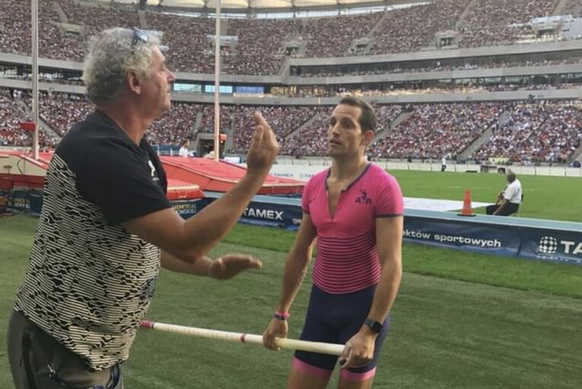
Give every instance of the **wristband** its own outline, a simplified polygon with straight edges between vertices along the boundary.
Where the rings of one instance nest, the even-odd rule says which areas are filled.
[[[275,318],[282,321],[287,321],[291,315],[287,312],[276,311],[274,315],[274,319]]]

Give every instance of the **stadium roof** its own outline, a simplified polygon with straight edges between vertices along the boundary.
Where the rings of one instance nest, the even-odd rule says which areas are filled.
[[[221,0],[221,7],[225,9],[246,9],[250,8],[259,9],[281,9],[304,8],[339,7],[382,6],[391,6],[401,4],[428,2],[432,0],[332,0]],[[147,5],[154,6],[160,4],[167,7],[192,8],[196,9],[209,8],[214,9],[219,0],[147,0]],[[134,4],[140,0],[114,0],[114,2],[121,3]],[[110,2],[112,0],[97,0]]]

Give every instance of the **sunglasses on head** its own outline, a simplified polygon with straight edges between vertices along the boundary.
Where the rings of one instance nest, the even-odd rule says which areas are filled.
[[[138,44],[143,44],[148,42],[149,41],[149,37],[147,33],[142,30],[135,28],[134,27],[133,32],[132,46],[134,46]]]

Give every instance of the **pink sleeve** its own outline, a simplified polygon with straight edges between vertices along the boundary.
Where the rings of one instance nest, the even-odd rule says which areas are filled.
[[[305,186],[302,194],[301,203],[302,207],[302,211],[308,214],[310,214],[309,203],[310,203],[309,199],[311,184],[313,180],[314,179],[310,179]]]
[[[379,198],[376,209],[376,217],[386,217],[403,215],[404,211],[404,202],[400,186],[397,181],[393,176],[387,174],[378,177],[379,182],[378,189]]]

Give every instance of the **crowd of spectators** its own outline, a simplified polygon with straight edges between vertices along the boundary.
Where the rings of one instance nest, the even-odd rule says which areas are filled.
[[[571,15],[574,17],[582,17],[582,3],[578,0],[567,0],[562,10],[561,14],[566,15]]]
[[[163,144],[179,146],[184,140],[195,140],[195,123],[197,114],[201,111],[202,106],[197,104],[183,103],[173,102],[172,109],[162,115],[161,117],[154,121],[146,134],[148,141],[152,144],[158,145]]]
[[[239,37],[236,46],[236,55],[223,56],[223,72],[232,74],[263,75],[277,74],[283,61],[284,55],[284,41],[293,37],[297,27],[301,22],[293,19],[281,20],[234,19],[228,22],[228,35]]]
[[[571,154],[582,145],[582,111],[579,104],[558,103],[546,102],[547,103],[529,104],[525,103],[517,104],[510,110],[506,122],[494,131],[493,135],[473,154],[472,158],[479,161],[486,160],[492,157],[499,158],[507,158],[513,163],[527,164],[544,162],[551,163],[566,163]]]
[[[5,146],[9,145],[16,146],[30,146],[32,142],[31,134],[24,131],[20,128],[20,123],[30,121],[30,117],[24,112],[18,102],[19,98],[12,95],[8,89],[0,89],[0,146]]]
[[[83,119],[94,109],[92,105],[83,95],[54,93],[42,93],[39,95],[40,109],[40,118],[45,121],[55,133],[62,137],[74,124]],[[30,99],[27,99],[27,104],[30,109],[32,105]]]
[[[375,158],[426,159],[437,160],[446,155],[454,158],[478,138],[484,131],[493,126],[501,113],[505,111],[506,107],[504,103],[460,103],[458,104],[428,104],[411,106],[406,119],[384,137],[376,141],[370,151]]]
[[[21,123],[30,122],[31,118],[26,107],[26,102],[30,100],[29,93],[18,90],[0,88],[0,146],[31,147],[33,140],[33,136],[31,132],[22,129]],[[42,128],[39,132],[39,145],[43,150],[53,149],[58,142],[58,138],[53,135],[46,132]]]
[[[103,6],[102,3],[93,3],[94,5],[90,6],[86,3],[82,6],[73,0],[56,0],[67,17],[69,24],[79,25],[84,27],[84,35],[87,37],[93,36],[105,29],[115,27],[120,27],[131,28],[139,26],[138,14],[134,7],[119,5],[115,5]]]
[[[366,54],[380,54],[416,51],[434,46],[435,33],[456,30],[460,47],[471,47],[515,43],[522,34],[532,34],[527,24],[532,18],[552,15],[560,0],[439,0],[434,2],[386,11],[357,15],[294,19],[232,19],[224,23],[223,36],[230,37],[220,44],[223,55],[223,72],[233,74],[262,75],[276,74],[280,69],[287,50],[286,45],[291,42],[302,47],[295,54],[314,58]],[[81,62],[88,37],[103,29],[115,26],[131,28],[138,27],[163,32],[163,43],[169,47],[167,55],[170,68],[179,72],[212,73],[214,69],[214,22],[211,18],[189,17],[163,13],[154,6],[145,11],[145,18],[141,21],[135,6],[97,3],[91,6],[71,0],[55,0],[50,2],[40,2],[40,39],[39,50],[41,57]],[[30,54],[30,1],[0,0],[0,26],[4,33],[0,35],[0,53]],[[581,8],[577,0],[571,0],[562,11],[579,13]],[[65,22],[81,28],[76,32],[59,24]],[[357,40],[364,40],[363,50],[354,50]],[[61,14],[56,10],[55,3],[63,10]]]
[[[202,114],[200,125],[196,130],[197,132],[206,133],[213,133],[215,124],[215,105],[203,105],[201,110]],[[235,110],[233,106],[224,106],[220,106],[219,132],[224,134],[228,134],[231,130],[233,126],[233,115]]]
[[[305,56],[310,58],[339,57],[346,55],[354,40],[366,37],[383,16],[382,13],[377,12],[368,14],[348,16],[344,15],[333,17],[327,17],[308,20],[305,18],[298,33],[298,37],[306,44]]]
[[[213,19],[184,17],[171,14],[164,14],[156,12],[147,12],[147,25],[148,29],[160,31],[164,32],[163,39],[163,43],[168,47],[168,51],[164,53],[169,67],[173,71],[178,72],[199,73],[208,74],[214,72],[215,64],[213,50],[213,45],[215,28]]]
[[[495,61],[490,63],[482,64],[466,62],[458,65],[443,65],[437,60],[433,66],[425,67],[411,67],[403,68],[398,66],[382,67],[366,70],[341,69],[336,72],[331,72],[321,71],[316,68],[302,68],[300,76],[305,78],[322,77],[335,77],[352,76],[393,74],[412,73],[440,72],[485,69],[494,69],[520,67],[528,67],[551,66],[581,64],[582,58],[573,57],[568,59],[552,60],[526,61]],[[410,61],[407,65],[414,65]]]
[[[323,156],[327,155],[327,141],[328,139],[327,132],[329,124],[329,119],[334,107],[321,108],[317,115],[306,125],[297,132],[286,138],[281,143],[281,154],[290,155],[297,157],[306,156]],[[402,107],[398,105],[384,105],[375,107],[378,121],[376,132],[379,133],[388,129],[392,122],[402,111]]]
[[[455,159],[480,137],[484,142],[471,154],[462,157],[470,160],[485,161],[491,158],[505,158],[514,163],[565,163],[575,150],[582,146],[582,101],[546,101],[542,102],[499,102],[402,105],[380,105],[376,107],[378,118],[378,137],[367,153],[374,158],[389,158],[437,160],[444,156]],[[259,110],[272,126],[279,142],[282,155],[303,156],[324,156],[327,152],[327,132],[329,118],[333,107],[325,106],[249,106],[231,105],[221,107],[221,132],[233,136],[231,149],[232,153],[245,154],[250,143],[253,129],[252,112]],[[198,132],[213,132],[214,106],[198,104],[175,102],[171,110],[153,123],[147,134],[148,140],[153,144],[177,146],[185,140],[195,140]],[[53,148],[74,123],[83,119],[93,109],[83,96],[55,93],[40,93],[40,117],[53,131],[39,131],[41,148]],[[31,146],[32,135],[20,128],[20,123],[30,120],[30,94],[18,90],[0,89],[0,146]],[[398,122],[393,121],[401,115]]]
[[[483,84],[475,83],[463,79],[463,83],[445,82],[431,83],[427,85],[410,83],[405,85],[401,84],[391,84],[387,85],[382,89],[353,89],[341,88],[337,90],[330,88],[297,88],[294,90],[288,90],[284,93],[270,94],[264,96],[279,96],[307,98],[308,97],[342,97],[347,95],[362,96],[403,96],[431,94],[465,94],[514,91],[570,89],[582,87],[581,82],[563,83],[554,85],[548,84],[537,84],[527,85],[510,83],[500,84]],[[531,81],[530,79],[525,79],[524,82]]]
[[[302,107],[294,106],[275,106],[271,107],[265,106],[237,106],[234,112],[234,132],[235,136],[233,148],[233,152],[244,154],[250,145],[252,138],[253,126],[252,113],[259,110],[269,123],[274,131],[282,150],[289,135],[298,129],[315,116],[328,109],[315,106],[306,106]]]
[[[461,37],[459,47],[471,47],[514,44],[521,34],[531,33],[531,29],[527,24],[532,18],[550,16],[556,8],[560,0],[477,0],[475,4],[470,8],[459,30]]]
[[[370,54],[380,54],[416,51],[431,44],[437,32],[450,30],[454,28],[459,17],[467,6],[470,0],[442,0],[422,5],[413,6],[409,8],[399,9],[386,13],[373,35],[374,41]]]
[[[39,1],[39,15],[38,48],[40,57],[63,60],[76,61],[82,61],[84,54],[84,37],[73,35],[58,27],[57,23],[61,22],[57,13],[51,3],[47,1]],[[31,55],[31,6],[29,1],[0,0],[0,32],[0,52],[4,53],[24,55]]]

